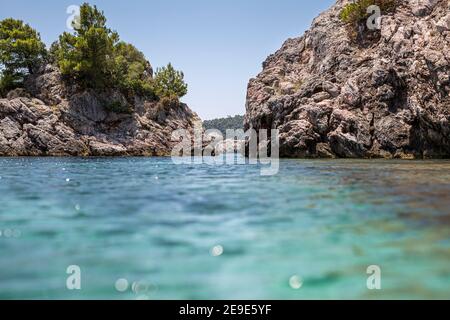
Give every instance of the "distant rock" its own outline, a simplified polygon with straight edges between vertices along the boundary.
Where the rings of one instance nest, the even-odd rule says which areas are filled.
[[[184,103],[175,107],[163,108],[155,101],[147,101],[135,96],[131,113],[120,113],[108,111],[108,105],[113,103],[128,104],[127,100],[120,92],[111,90],[100,93],[91,90],[79,91],[75,88],[65,86],[58,69],[48,64],[38,73],[27,80],[25,89],[17,89],[9,93],[6,99],[0,99],[0,156],[160,156],[170,155],[174,142],[170,141],[173,130],[180,129],[193,130],[195,124],[201,121]]]
[[[350,39],[346,27],[339,17],[342,8],[351,1],[339,0],[335,5],[315,19],[311,28],[302,37],[287,40],[279,51],[267,58],[263,65],[263,71],[249,83],[245,129],[280,129],[280,155],[284,157],[336,157],[359,158],[379,157],[388,158],[431,158],[450,157],[450,0],[401,1],[396,11],[382,17],[381,30],[369,41],[359,43]]]

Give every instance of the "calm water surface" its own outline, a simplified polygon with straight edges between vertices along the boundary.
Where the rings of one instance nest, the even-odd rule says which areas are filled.
[[[69,299],[311,299],[349,298],[364,299],[450,298],[450,161],[419,162],[334,160],[328,161],[282,160],[279,175],[261,178],[258,166],[238,165],[219,166],[197,165],[175,165],[167,158],[68,159],[52,158],[13,158],[0,160],[0,298]],[[369,291],[366,286],[368,265],[379,265],[382,270],[382,291]],[[66,287],[68,265],[77,265],[81,268],[82,291],[69,291]],[[129,289],[121,293],[114,287],[117,279],[127,279]],[[220,244],[223,254],[215,257],[210,251]]]

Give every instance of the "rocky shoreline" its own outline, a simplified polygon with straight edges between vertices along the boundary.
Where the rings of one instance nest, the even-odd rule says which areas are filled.
[[[169,156],[175,142],[171,141],[172,130],[182,129],[193,130],[195,124],[202,120],[183,103],[165,106],[157,101],[149,101],[135,95],[131,113],[119,113],[107,110],[106,105],[119,101],[126,103],[125,97],[118,91],[112,90],[100,93],[90,90],[78,91],[65,85],[57,68],[49,64],[25,81],[25,88],[11,91],[5,99],[0,99],[0,156]]]
[[[263,63],[263,72],[249,81],[244,124],[245,129],[265,130],[278,129],[280,133],[280,156],[294,158],[398,158],[403,159],[450,158],[450,0],[401,1],[393,12],[384,13],[379,30],[369,32],[364,30],[353,40],[340,14],[350,0],[337,0],[335,5],[314,20],[311,28],[301,37],[287,40],[280,49]],[[6,98],[0,100],[0,156],[169,156],[176,144],[171,138],[173,130],[183,129],[192,132],[201,126],[201,119],[184,103],[145,98],[135,94],[131,98],[119,90],[109,89],[100,90],[83,89],[64,80],[59,68],[53,64],[46,64],[28,76],[21,88],[9,92]],[[232,144],[223,144],[218,152],[229,152],[237,148]],[[129,106],[128,111],[112,110],[114,105]],[[148,70],[144,70],[145,76],[151,78],[153,71],[148,62]]]
[[[381,30],[365,34],[357,42],[350,38],[347,27],[340,19],[341,10],[351,1],[339,0],[332,7],[314,20],[311,28],[302,37],[287,40],[279,51],[267,58],[263,65],[263,71],[249,83],[245,119],[245,129],[280,129],[280,156],[299,158],[401,158],[405,159],[450,158],[450,0],[401,1],[395,11],[382,16]]]

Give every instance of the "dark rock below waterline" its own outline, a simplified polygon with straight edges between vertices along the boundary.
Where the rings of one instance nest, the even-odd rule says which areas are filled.
[[[311,28],[302,37],[287,40],[279,51],[267,58],[263,65],[263,71],[249,83],[245,122],[246,129],[253,128],[257,130],[276,128],[280,130],[280,154],[285,157],[339,157],[362,158],[368,157],[401,158],[450,158],[450,0],[402,1],[396,11],[382,17],[381,29],[377,37],[363,43],[350,40],[345,24],[340,21],[339,14],[348,0],[338,0],[334,6],[315,19]]]

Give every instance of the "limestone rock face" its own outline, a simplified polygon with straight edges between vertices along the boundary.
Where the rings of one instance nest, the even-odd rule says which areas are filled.
[[[421,0],[401,1],[396,11],[382,16],[381,29],[368,41],[356,41],[350,37],[346,27],[339,18],[342,9],[350,0],[338,0],[335,5],[314,20],[311,28],[302,37],[287,40],[279,51],[267,58],[263,65],[263,70],[255,79],[251,79],[248,88],[245,123],[246,129],[280,129],[280,155],[286,157],[376,157],[397,158],[450,157],[450,0]]]
[[[90,90],[81,91],[65,86],[58,71],[55,67],[47,65],[37,74],[27,80],[25,89],[18,89],[9,93],[6,99],[0,99],[0,156],[138,156],[169,155],[175,142],[171,142],[172,130],[183,129],[191,131],[200,120],[185,104],[169,107],[163,107],[155,101],[147,101],[135,96],[131,113],[119,113],[108,110],[107,106],[113,103],[128,104],[128,100],[119,92],[111,90],[107,92],[99,93]]]

